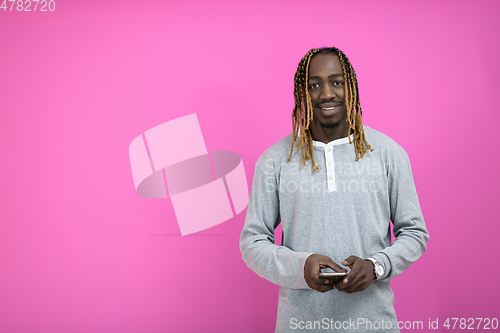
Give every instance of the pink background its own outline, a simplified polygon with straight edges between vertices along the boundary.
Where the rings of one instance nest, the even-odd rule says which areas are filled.
[[[393,282],[399,319],[428,323],[428,319],[500,317],[498,185],[499,144],[497,134],[499,121],[500,57],[500,3],[496,1],[186,1],[56,1],[55,12],[0,12],[0,111],[1,192],[0,211],[0,332],[272,332],[275,324],[278,287],[258,277],[242,262],[238,242],[246,210],[231,220],[194,235],[181,237],[170,200],[140,198],[134,190],[127,147],[138,134],[166,121],[196,112],[209,150],[227,150],[241,153],[250,187],[256,159],[269,146],[291,131],[293,76],[300,58],[312,47],[337,46],[346,52],[357,72],[365,123],[391,136],[409,152],[421,204],[431,237],[425,256]]]

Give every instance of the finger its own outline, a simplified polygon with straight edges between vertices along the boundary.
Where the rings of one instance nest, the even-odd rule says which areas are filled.
[[[330,258],[325,256],[323,256],[322,260],[318,261],[317,265],[318,266],[314,267],[313,273],[311,276],[311,280],[315,283],[319,285],[325,285],[329,284],[333,286],[333,284],[331,280],[319,277],[320,269],[320,268],[324,268],[328,267],[335,271],[336,272],[347,272],[347,270],[341,267],[337,264]]]
[[[319,277],[320,269],[322,266],[322,264],[320,262],[318,265],[314,266],[311,273],[310,278],[312,282],[318,285],[325,285],[329,283],[329,280],[324,278],[321,278]]]
[[[343,291],[347,293],[353,293],[361,291],[367,288],[369,286],[361,281],[359,282],[346,287],[342,290],[340,291]]]
[[[329,279],[321,278],[318,277],[318,278],[313,279],[314,283],[316,283],[318,285],[324,285],[331,284],[331,281]]]
[[[330,258],[326,258],[324,264],[326,265],[336,272],[347,272],[347,270],[341,267],[337,264]]]
[[[359,258],[359,257],[352,255],[348,257],[348,258],[341,262],[342,265],[347,266],[351,266],[357,258],[358,260]]]
[[[347,282],[342,284],[337,288],[341,291],[349,293],[358,292],[367,288],[371,282],[367,277],[367,271],[372,271],[366,268],[365,261],[361,260],[355,260],[355,262],[353,263],[351,271],[346,278]]]
[[[346,276],[343,281],[337,284],[336,286],[339,291],[346,291],[350,289],[355,283],[355,281],[351,279],[350,281]]]
[[[341,283],[342,289],[345,290],[350,288],[354,285],[359,281],[359,274],[358,274],[360,269],[356,263],[353,263],[350,271]]]
[[[331,281],[328,279],[319,277],[319,269],[317,272],[313,272],[313,273],[310,277],[310,281],[315,284],[318,285],[324,285],[331,284]]]
[[[330,284],[328,285],[317,285],[314,289],[320,292],[324,292],[329,291],[333,289],[334,289],[332,285]]]
[[[344,280],[345,283],[348,283],[350,281],[358,280],[357,277],[363,266],[364,261],[361,258],[353,256],[351,256],[345,260],[350,263],[349,265],[351,269],[351,270]]]
[[[344,279],[337,284],[337,289],[343,291],[350,287],[355,281],[354,280],[354,276],[348,276],[351,274],[349,273]]]
[[[359,276],[357,275],[353,275],[355,276],[347,276],[343,281],[341,284],[342,291],[349,291],[356,287],[360,282]]]
[[[307,283],[310,288],[319,291],[325,291],[331,289],[331,284],[319,284],[311,280],[305,282],[307,282]]]
[[[362,290],[362,285],[361,285],[357,282],[351,282],[347,284],[340,283],[337,287],[338,290],[343,292],[350,293],[356,292]]]

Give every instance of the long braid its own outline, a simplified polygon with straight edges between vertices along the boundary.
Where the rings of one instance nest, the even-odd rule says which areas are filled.
[[[354,142],[356,154],[356,161],[361,157],[363,157],[366,152],[366,148],[370,149],[370,151],[374,151],[373,150],[366,140],[362,123],[362,112],[360,104],[359,99],[358,83],[356,75],[352,65],[344,54],[339,49],[339,57],[342,56],[343,60],[348,68],[349,84],[349,90],[351,99],[355,104],[355,114],[354,109],[351,105],[351,115],[348,119],[350,124],[349,131],[349,140],[351,144],[350,135],[351,127],[354,133]]]
[[[312,159],[313,171],[319,170],[314,159],[312,134],[309,127],[313,118],[313,108],[307,82],[308,82],[309,70],[310,61],[315,54],[322,53],[334,54],[338,56],[342,67],[345,84],[345,92],[346,96],[345,101],[347,112],[347,120],[349,123],[349,130],[348,135],[350,144],[354,143],[350,139],[351,132],[353,132],[356,160],[365,155],[367,149],[373,150],[366,140],[361,117],[362,113],[359,100],[358,83],[355,72],[350,62],[343,52],[337,48],[312,49],[301,59],[294,77],[294,93],[295,105],[292,114],[293,137],[290,155],[288,162],[292,159],[294,143],[298,141],[296,147],[301,149],[302,157],[302,165],[305,166],[307,160]]]

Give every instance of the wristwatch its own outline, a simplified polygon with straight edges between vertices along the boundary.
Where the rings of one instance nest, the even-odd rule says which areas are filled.
[[[374,266],[374,271],[375,279],[381,279],[384,275],[384,268],[381,263],[377,260],[373,258],[369,258],[365,259],[368,260],[372,262]]]

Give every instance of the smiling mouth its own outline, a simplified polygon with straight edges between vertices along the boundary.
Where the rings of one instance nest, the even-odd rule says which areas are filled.
[[[316,105],[319,109],[327,111],[332,111],[334,110],[342,104],[332,103],[334,102],[329,102],[327,103],[321,103],[317,105]]]

